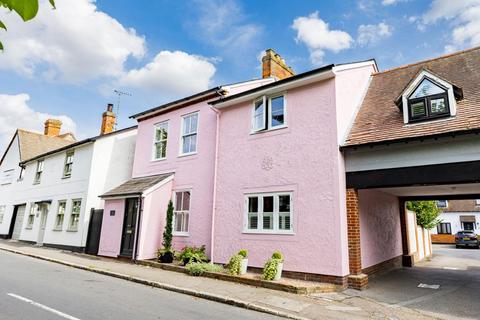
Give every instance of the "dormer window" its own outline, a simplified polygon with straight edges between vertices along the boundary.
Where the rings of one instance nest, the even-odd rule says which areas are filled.
[[[450,116],[450,114],[447,89],[439,86],[427,78],[425,77],[408,99],[409,121],[416,121],[447,116]]]
[[[396,105],[403,111],[403,119],[405,124],[436,119],[448,117],[452,117],[456,115],[456,100],[463,99],[463,93],[461,88],[457,87],[446,80],[434,74],[428,70],[424,69],[419,72],[410,82],[402,93],[395,101]]]

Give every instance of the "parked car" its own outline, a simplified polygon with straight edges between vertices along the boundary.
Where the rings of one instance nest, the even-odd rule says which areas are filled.
[[[480,241],[478,238],[477,234],[476,234],[472,231],[467,231],[463,230],[465,231],[460,231],[456,233],[455,238],[455,243],[457,248],[464,247],[472,246],[477,248],[477,250],[480,246]]]

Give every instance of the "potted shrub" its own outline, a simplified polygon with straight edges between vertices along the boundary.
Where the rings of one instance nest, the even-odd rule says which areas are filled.
[[[185,246],[182,250],[178,255],[177,258],[182,262],[184,266],[191,262],[204,262],[208,261],[208,259],[205,253],[205,247],[204,245],[200,247],[190,246]]]
[[[230,275],[239,275],[241,271],[241,266],[243,258],[244,257],[238,254],[236,254],[231,257],[229,262],[227,266],[228,270]]]
[[[172,248],[172,238],[173,216],[173,205],[172,201],[169,201],[166,216],[166,223],[165,228],[163,234],[163,243],[162,241],[163,248],[158,251],[158,257],[161,263],[172,263],[174,258],[174,252]]]
[[[281,277],[282,272],[283,268],[283,257],[281,253],[277,251],[275,252],[274,252],[272,256],[265,264],[263,271],[263,279],[266,280],[279,280]]]
[[[240,266],[240,270],[238,274],[243,275],[247,273],[248,263],[248,251],[245,249],[241,249],[238,253],[242,258]]]

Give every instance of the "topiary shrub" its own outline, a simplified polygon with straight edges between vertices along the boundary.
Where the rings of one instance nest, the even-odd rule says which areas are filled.
[[[229,262],[228,265],[228,269],[230,274],[233,275],[239,275],[240,273],[241,265],[241,261],[242,261],[244,257],[242,255],[238,254],[231,257]]]
[[[242,256],[243,258],[247,258],[248,256],[248,251],[245,249],[241,249],[240,251],[239,249],[238,255]]]
[[[163,247],[162,249],[158,250],[157,255],[159,260],[163,263],[172,263],[174,256],[174,252],[172,248],[172,243],[173,211],[173,205],[172,201],[169,201],[167,210],[166,215],[166,223],[165,228],[163,234],[163,239],[162,243]]]
[[[281,261],[278,259],[271,258],[265,263],[262,274],[264,280],[274,280],[275,277],[277,273],[278,265]]]
[[[275,259],[280,260],[282,263],[283,259],[283,255],[278,251],[276,251],[272,254],[272,258]]]

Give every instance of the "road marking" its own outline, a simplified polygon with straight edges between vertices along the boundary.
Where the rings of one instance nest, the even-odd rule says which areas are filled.
[[[8,293],[7,295],[20,300],[28,303],[35,306],[55,314],[66,319],[71,320],[80,320],[80,319],[69,315],[57,310],[44,305],[36,302],[29,299],[12,293]]]

